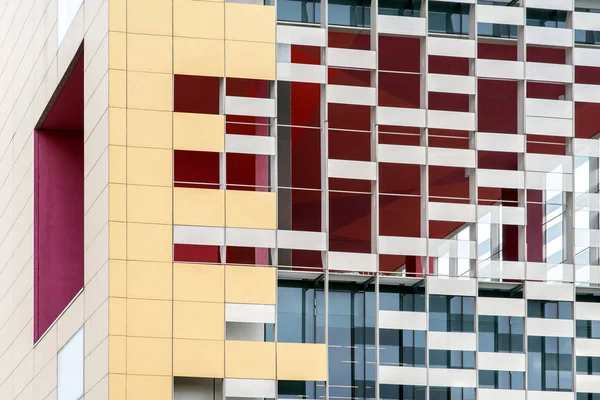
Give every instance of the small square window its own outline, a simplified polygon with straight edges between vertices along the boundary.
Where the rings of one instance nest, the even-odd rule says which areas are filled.
[[[84,338],[83,327],[62,347],[58,354],[58,370],[57,393],[57,400],[78,400],[84,395]]]

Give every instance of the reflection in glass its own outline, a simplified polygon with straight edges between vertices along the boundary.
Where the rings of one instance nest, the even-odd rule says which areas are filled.
[[[523,345],[524,317],[493,316],[481,315],[478,317],[479,329],[479,351],[486,352],[497,352],[520,353],[524,350]]]
[[[329,24],[334,25],[361,27],[370,27],[370,0],[329,0],[328,5],[328,13]]]
[[[312,0],[277,0],[277,21],[284,21],[319,24],[320,22],[320,1]]]

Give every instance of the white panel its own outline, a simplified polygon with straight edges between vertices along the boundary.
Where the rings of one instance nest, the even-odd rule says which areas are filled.
[[[232,379],[226,378],[224,381],[224,385],[225,397],[257,398],[277,398],[276,380],[244,379]]]
[[[427,27],[425,18],[397,16],[383,15],[379,15],[377,28],[379,33],[400,35],[407,36],[425,36]]]
[[[545,300],[568,301],[573,301],[573,286],[569,284],[553,284],[541,282],[526,282],[525,288],[527,300]]]
[[[521,299],[481,297],[477,297],[477,305],[478,315],[514,316],[521,317],[525,317],[525,300]]]
[[[506,399],[515,400],[526,400],[526,391],[522,390],[509,390],[497,389],[479,388],[477,396],[478,400],[508,400]]]
[[[588,66],[596,67],[600,67],[600,49],[594,48],[587,48],[575,47],[573,50],[573,60],[575,65]]]
[[[596,229],[575,228],[574,231],[575,242],[575,246],[579,248],[585,248],[592,247],[596,248],[600,247],[600,230]]]
[[[259,323],[275,323],[276,310],[274,305],[248,304],[243,304],[225,303],[225,321],[230,322]]]
[[[526,279],[534,281],[565,282],[573,282],[574,269],[572,265],[568,264],[553,264],[533,262],[528,262],[527,264]]]
[[[574,302],[574,319],[579,320],[596,320],[600,321],[600,303],[580,302]]]
[[[456,279],[458,278],[447,279],[436,277],[427,277],[427,285],[429,294],[453,295],[472,296],[477,296],[477,281],[474,279]]]
[[[273,99],[257,98],[243,97],[225,96],[225,113],[228,114],[249,116],[272,117],[276,117],[275,108],[275,100]]]
[[[600,85],[578,84],[573,84],[573,91],[574,101],[585,102],[600,103]]]
[[[573,8],[573,0],[527,0],[527,8],[534,8],[554,10],[558,10],[571,11]]]
[[[511,353],[489,352],[478,352],[477,357],[478,369],[481,370],[515,371],[525,371],[526,367],[526,356],[522,353]]]
[[[526,77],[528,80],[552,82],[572,83],[573,79],[573,67],[570,65],[554,64],[546,63],[526,62]],[[547,28],[551,30],[555,28]]]
[[[580,338],[575,338],[575,352],[576,356],[600,357],[600,340],[596,339]]]
[[[476,11],[477,21],[480,22],[497,24],[514,25],[520,26],[524,25],[524,13],[525,9],[522,7],[512,7],[489,5],[478,5]]]
[[[324,84],[327,82],[327,70],[326,66],[320,65],[301,64],[291,63],[287,63],[277,62],[277,79],[281,81],[287,81]]]
[[[325,47],[327,42],[327,33],[326,29],[312,27],[308,27],[287,25],[277,25],[277,43],[295,44],[302,45],[322,47]]]
[[[286,65],[290,63],[291,63],[291,45],[289,44],[281,43],[277,43],[276,48],[276,59],[278,64],[277,67],[279,68],[279,63]],[[278,71],[278,75],[279,77],[279,73]]]
[[[575,201],[576,207],[579,209],[584,208],[588,208],[592,211],[600,211],[600,195],[593,193],[577,193]]]
[[[214,245],[220,246],[225,244],[224,228],[218,227],[206,227],[194,226],[174,225],[173,231],[174,243],[181,244],[191,244]]]
[[[346,86],[338,85],[327,85],[326,95],[327,95],[327,103],[349,104],[375,106],[376,104],[376,89],[371,87]]]
[[[329,270],[338,270],[362,272],[375,272],[376,268],[377,255],[375,254],[356,253],[334,252],[329,251],[328,254],[328,266]]]
[[[446,111],[432,110],[428,110],[427,115],[428,119],[427,124],[429,128],[450,129],[474,131],[475,129],[475,114],[467,112]]]
[[[502,152],[508,152],[525,153],[525,135],[510,134],[492,133],[477,132],[476,137],[476,141],[478,150],[484,150]]]
[[[512,225],[525,225],[525,212],[524,207],[496,206],[487,206],[479,205],[477,208],[477,219],[479,223]]]
[[[531,391],[527,390],[527,400],[574,400],[574,392],[561,392],[539,391]]]
[[[427,255],[435,257],[445,257],[465,259],[472,259],[476,258],[476,250],[475,241],[447,239],[438,239],[430,238],[428,241],[428,253]]]
[[[573,41],[573,31],[569,29],[561,28],[540,27],[532,26],[525,26],[526,34],[526,38],[527,44],[534,44],[548,46],[572,47]]]
[[[448,56],[470,58],[475,58],[475,40],[435,37],[429,37],[427,42],[428,44],[428,54],[431,55]]]
[[[68,400],[79,399],[84,393],[84,333],[82,327],[73,336],[62,348],[58,353],[58,366],[57,389],[57,400]]]
[[[412,255],[417,256],[425,256],[427,253],[426,249],[427,247],[427,240],[424,238],[403,237],[383,236],[379,236],[378,247],[380,254]]]
[[[525,163],[528,171],[546,172],[559,171],[563,173],[572,173],[572,156],[565,156],[545,154],[527,153],[525,156]]]
[[[558,191],[572,191],[572,175],[569,174],[555,173],[527,172],[526,177],[526,187],[529,189],[547,190]]]
[[[572,119],[551,118],[535,117],[526,116],[526,134],[536,134],[563,137],[573,137],[573,123]]]
[[[476,222],[476,209],[474,204],[465,204],[451,203],[435,202],[429,201],[429,220],[463,222]]]
[[[600,14],[596,13],[580,12],[573,12],[573,29],[580,30],[586,30],[597,31],[600,26]]]
[[[477,170],[477,185],[480,187],[503,188],[508,188],[521,189],[525,187],[525,175],[523,171],[494,170],[490,169],[483,169],[481,168]]]
[[[383,162],[403,164],[413,164],[424,165],[426,162],[426,148],[419,146],[391,145],[387,144],[378,144],[378,151],[377,158],[379,162]]]
[[[189,379],[175,379],[174,386],[174,400],[206,400],[221,399],[223,396],[223,381],[220,379],[205,378],[193,379]]]
[[[411,127],[426,127],[426,110],[421,109],[386,107],[377,107],[376,117],[378,125],[404,126]]]
[[[433,386],[452,387],[476,387],[476,370],[460,369],[446,369],[430,368],[428,372],[429,376],[429,385]]]
[[[276,247],[276,231],[274,230],[255,229],[235,228],[226,228],[226,244],[230,246],[253,247],[265,247],[272,248]]]
[[[555,118],[562,118],[573,119],[573,103],[569,101],[542,99],[527,98],[526,101],[526,111],[528,116],[546,117]]]
[[[572,138],[572,147],[573,155],[577,156],[594,157],[600,157],[600,150],[599,141],[596,139],[584,139]]]
[[[83,2],[83,0],[58,0],[57,11],[57,24],[58,42],[58,46],[60,46],[79,9]]]
[[[516,61],[495,60],[481,59],[476,59],[477,71],[477,76],[480,77],[494,78],[518,80],[524,79],[524,63]]]
[[[427,147],[429,164],[432,165],[452,167],[476,168],[476,154],[475,150],[447,148]]]
[[[476,351],[476,333],[456,332],[439,332],[427,331],[427,337],[428,349],[450,350],[463,351]]]
[[[410,385],[418,385],[423,386],[427,385],[427,369],[425,368],[406,367],[394,366],[388,366],[380,365],[378,369],[379,375],[379,381],[381,384]]]
[[[256,136],[232,134],[225,134],[225,149],[227,153],[233,153],[267,155],[276,155],[276,148],[275,137],[267,136]]]
[[[480,278],[503,279],[512,279],[521,280],[525,279],[525,266],[524,262],[492,260],[488,259],[489,260],[479,261],[477,267],[478,271],[478,275]]]
[[[379,329],[396,329],[401,330],[405,329],[414,330],[427,330],[427,314],[420,312],[390,311],[388,310],[379,310]]]
[[[475,78],[471,76],[445,75],[440,74],[427,74],[428,84],[428,92],[434,92],[455,93],[462,94],[475,94]]]
[[[285,249],[311,250],[322,251],[326,251],[326,234],[322,232],[288,231],[289,230],[277,230],[277,247]]]
[[[600,376],[596,375],[582,375],[576,374],[576,384],[577,392],[582,393],[600,393]]]
[[[375,51],[361,50],[339,48],[327,47],[327,62],[328,66],[370,69],[375,69],[377,62],[377,55]]]
[[[377,164],[374,162],[356,161],[346,160],[328,159],[328,177],[335,178],[362,179],[360,180],[375,180],[377,175]]]

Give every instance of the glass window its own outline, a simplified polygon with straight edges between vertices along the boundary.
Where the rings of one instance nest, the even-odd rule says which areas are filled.
[[[549,27],[558,28],[566,28],[566,19],[567,15],[566,11],[549,10],[541,9],[527,8],[526,14],[527,16],[527,26]]]
[[[325,343],[324,330],[324,294],[323,290],[315,289],[313,284],[300,281],[288,281],[280,280],[278,283],[277,316],[278,320],[277,326],[278,342],[306,343]]]
[[[514,371],[503,371],[483,370],[479,370],[479,386],[483,388],[517,390],[524,390],[524,372]]]
[[[599,45],[600,43],[600,31],[578,30],[574,30],[575,40],[576,43],[582,44]]]
[[[600,393],[577,393],[576,400],[600,400]]]
[[[320,1],[312,0],[278,0],[276,10],[277,8],[277,17],[278,21],[285,21],[317,24],[321,22],[320,17]]]
[[[386,365],[420,367],[425,367],[425,341],[426,331],[407,330],[379,329],[380,343],[380,365]]]
[[[594,357],[576,356],[576,368],[577,374],[586,375],[600,375],[600,357]]]
[[[475,352],[471,351],[438,350],[429,350],[429,366],[432,368],[466,369],[474,369],[475,359]]]
[[[533,318],[565,319],[572,319],[572,302],[560,301],[532,300],[528,300],[528,317]]]
[[[278,392],[277,399],[298,399],[300,398],[317,399],[325,397],[325,382],[321,381],[294,381],[280,380],[277,382],[278,388]]]
[[[438,33],[464,35],[468,35],[470,23],[469,20],[469,13],[470,7],[468,4],[441,2],[430,1],[429,6],[429,17],[428,15],[429,32]]]
[[[419,312],[425,312],[425,299],[424,288],[416,288],[401,286],[385,286],[380,286],[379,301],[380,310]]]
[[[581,338],[592,338],[596,339],[600,338],[600,321],[584,320],[576,320],[576,337]]]
[[[572,339],[568,338],[528,336],[528,377],[527,390],[550,391],[572,391],[573,384],[572,379]]]
[[[381,384],[380,387],[380,398],[383,399],[406,400],[425,400],[426,396],[426,387],[424,386],[403,385]]]
[[[379,9],[378,10],[379,15],[405,16],[414,17],[420,17],[421,4],[421,0],[380,0],[378,4]]]
[[[475,388],[448,387],[429,387],[429,400],[475,400]]]
[[[523,352],[523,331],[524,317],[491,316],[481,315],[479,318],[479,351],[488,352]]]
[[[58,354],[58,369],[57,392],[57,400],[78,400],[84,395],[84,341],[83,327],[62,347]]]
[[[370,27],[370,0],[329,0],[328,5],[328,14],[329,24],[334,25],[364,27]]]
[[[430,295],[429,314],[429,330],[443,332],[474,332],[474,298],[466,296],[458,296]]]

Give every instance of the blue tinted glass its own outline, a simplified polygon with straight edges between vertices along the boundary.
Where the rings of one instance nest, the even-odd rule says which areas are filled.
[[[558,317],[561,319],[572,319],[572,302],[560,301],[562,302],[558,302]]]
[[[489,370],[479,370],[479,387],[484,388],[488,388],[492,389],[496,388],[496,384],[495,381],[496,376],[495,371]]]
[[[280,21],[287,21],[309,23],[320,23],[320,2],[301,0],[278,0],[277,5],[277,19]]]
[[[511,371],[511,389],[514,390],[523,390],[525,389],[524,384],[524,372],[517,372],[513,371],[512,373]]]

